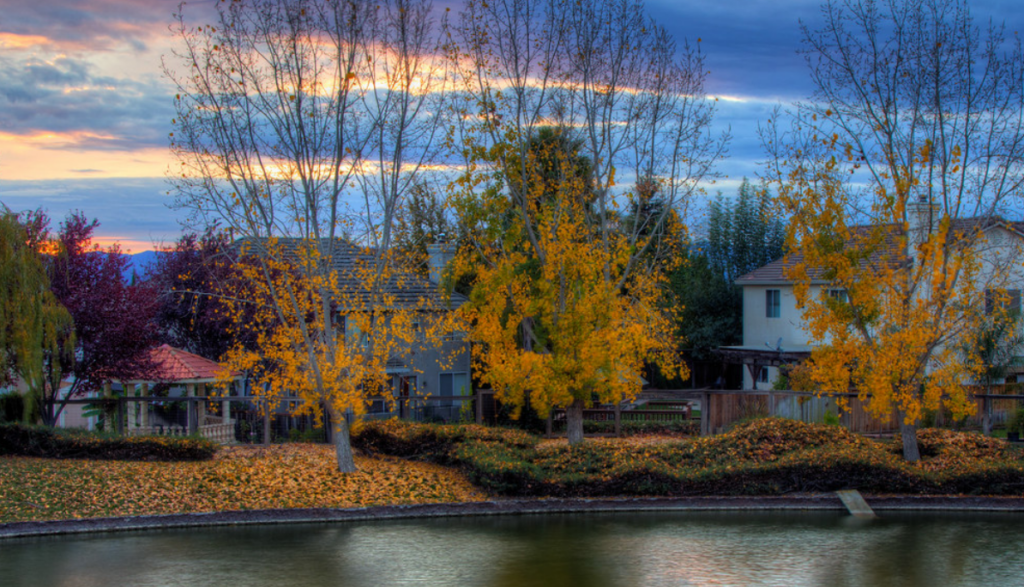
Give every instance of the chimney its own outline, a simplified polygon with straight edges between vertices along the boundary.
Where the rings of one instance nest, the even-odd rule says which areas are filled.
[[[440,284],[447,266],[454,256],[456,249],[453,244],[442,242],[432,243],[427,245],[429,269],[429,280],[435,284]]]
[[[926,196],[921,196],[918,200],[907,204],[907,213],[908,233],[907,237],[908,255],[915,259],[918,246],[927,240],[938,224],[940,208],[937,204],[929,203]]]

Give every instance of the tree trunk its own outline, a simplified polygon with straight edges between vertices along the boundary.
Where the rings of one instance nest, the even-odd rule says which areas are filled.
[[[584,439],[583,430],[583,415],[584,401],[575,398],[566,410],[566,416],[568,443],[571,445],[582,443]]]
[[[902,413],[898,413],[900,424],[900,433],[903,449],[903,455],[906,461],[911,462],[916,462],[920,460],[920,454],[917,436],[917,422],[906,424]]]
[[[349,428],[344,414],[336,412],[333,408],[329,410],[330,418],[334,426],[333,437],[335,447],[337,464],[338,471],[344,473],[352,473],[357,471],[355,464],[351,446]]]

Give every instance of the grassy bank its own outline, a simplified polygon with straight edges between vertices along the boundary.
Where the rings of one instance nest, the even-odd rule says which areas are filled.
[[[465,426],[429,426],[389,421],[371,423],[362,429],[355,442],[369,452],[422,460],[459,468],[477,485],[496,494],[510,496],[603,497],[615,496],[770,495],[854,488],[877,493],[1024,495],[1024,461],[1020,452],[1003,441],[975,434],[933,429],[919,431],[923,460],[913,465],[901,459],[899,442],[868,440],[839,427],[805,424],[791,420],[768,417],[739,426],[728,434],[677,442],[651,443],[596,439],[576,447],[541,442],[522,433]]]
[[[357,457],[358,473],[344,476],[335,471],[332,446],[302,444],[223,448],[211,460],[192,462],[131,461],[0,456],[0,522],[275,508],[358,507],[377,505],[477,501],[494,497],[585,497],[731,495],[773,495],[854,488],[873,493],[928,494],[1024,495],[1024,460],[1021,452],[1000,440],[944,430],[920,431],[923,460],[916,465],[902,461],[897,442],[867,440],[841,428],[764,418],[738,427],[728,434],[694,440],[647,438],[590,440],[575,448],[515,430],[464,425],[430,425],[385,421],[364,424],[352,439],[363,455]]]

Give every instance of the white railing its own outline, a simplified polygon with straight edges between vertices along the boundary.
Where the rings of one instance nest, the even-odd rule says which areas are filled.
[[[205,438],[223,444],[228,444],[235,441],[235,426],[233,421],[224,422],[218,417],[210,417],[207,424],[199,426],[198,433]],[[148,427],[129,427],[128,436],[187,436],[189,432],[187,427],[179,426],[152,426]]]

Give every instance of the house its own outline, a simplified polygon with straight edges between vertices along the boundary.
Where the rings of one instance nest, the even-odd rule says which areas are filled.
[[[392,397],[381,397],[371,402],[368,416],[385,417],[396,413],[402,416],[448,421],[458,419],[462,403],[456,396],[473,396],[470,346],[461,333],[454,332],[435,339],[422,339],[422,344],[389,358],[385,372],[389,376]],[[422,333],[431,321],[438,319],[439,315],[456,309],[468,300],[457,292],[447,295],[442,294],[440,287],[444,269],[454,255],[452,245],[433,244],[428,246],[429,258],[429,274],[426,278],[410,271],[402,271],[388,277],[385,288],[394,306],[415,309],[422,319],[412,325]],[[348,303],[361,304],[360,297],[365,287],[357,275],[359,262],[370,258],[372,252],[342,239],[323,240],[318,245],[322,255],[330,255],[330,268],[337,276],[340,293],[351,302],[339,301],[339,306]],[[275,241],[285,257],[293,262],[301,258],[300,249],[309,242],[295,238],[282,238]],[[338,326],[347,337],[360,337],[358,326],[350,321],[343,308],[338,309]],[[251,238],[235,240],[231,247],[238,251],[252,250],[260,251],[265,243]],[[442,398],[398,403],[389,400],[430,395]]]
[[[797,306],[793,281],[786,277],[787,269],[803,261],[798,255],[790,255],[761,267],[736,279],[743,292],[743,345],[724,347],[719,351],[725,361],[745,364],[743,389],[763,389],[771,387],[779,376],[781,366],[796,363],[808,357],[814,345],[801,311]],[[1006,294],[1012,309],[1021,310],[1021,291],[1024,287],[1024,266],[1021,253],[1024,248],[1024,222],[1007,222],[995,216],[953,219],[953,234],[981,233],[985,238],[975,239],[971,245],[977,249],[981,265],[978,285],[997,284]],[[911,252],[937,221],[934,207],[924,202],[908,204],[908,248]],[[824,279],[812,279],[811,295],[821,295],[825,289],[829,296],[844,300],[846,292]],[[901,226],[891,225],[887,243],[895,248],[901,240]],[[880,255],[874,254],[865,262],[880,263]],[[991,304],[990,290],[986,287],[986,299],[977,302]],[[854,227],[854,233],[868,230],[868,226]],[[909,263],[912,253],[905,253]]]

